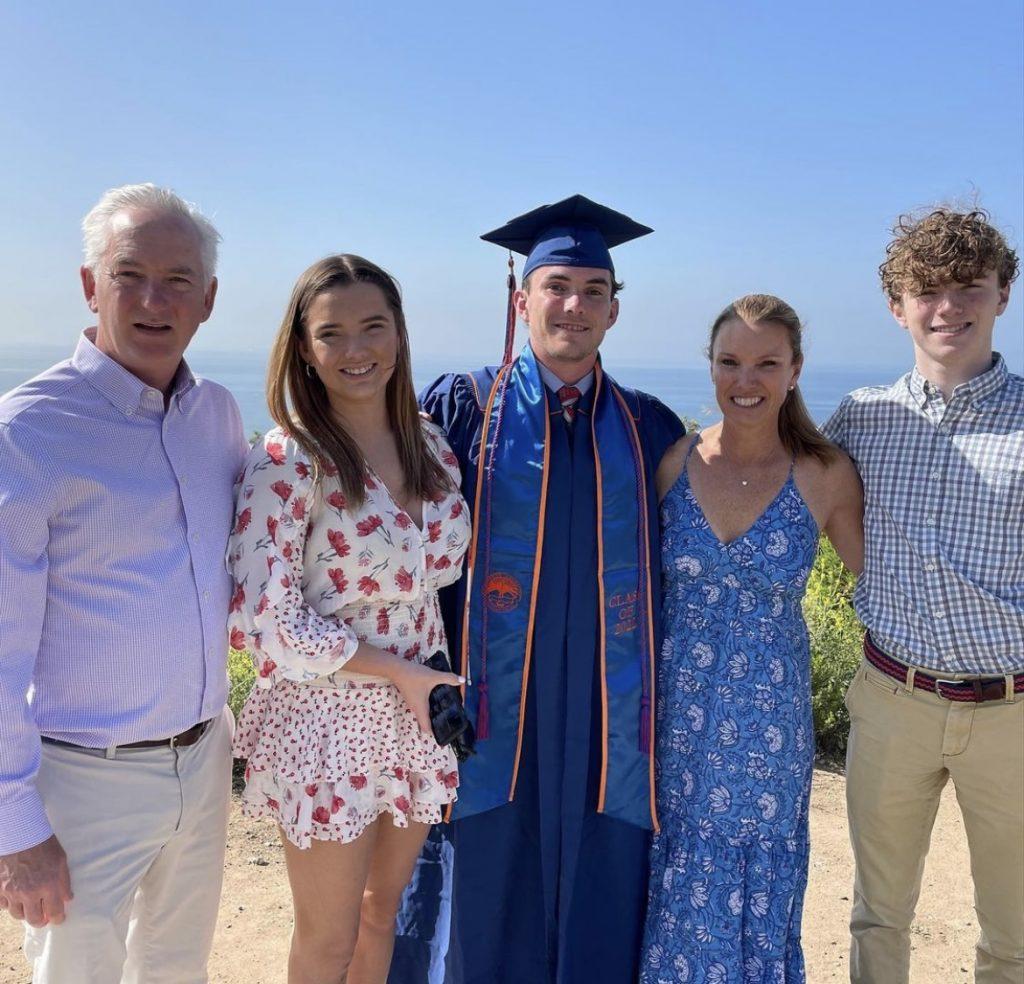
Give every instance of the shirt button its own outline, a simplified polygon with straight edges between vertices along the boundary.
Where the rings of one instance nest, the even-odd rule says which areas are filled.
[[[208,591],[203,591],[203,596],[204,600],[208,600],[210,597],[210,592]]]
[[[183,475],[179,476],[179,481],[181,485],[186,485],[188,481],[188,479],[186,475],[182,474]]]
[[[199,533],[194,533],[190,536],[193,543],[199,543],[201,539]]]
[[[928,563],[924,565],[924,570],[927,572],[933,572],[937,569],[937,565],[934,563]]]
[[[934,526],[936,523],[936,516],[931,515],[926,518],[926,525],[930,526]]]
[[[941,476],[941,471],[936,470],[931,473],[931,480],[939,480]]]
[[[935,610],[933,614],[936,619],[941,619],[945,617],[945,611],[941,609],[937,609],[939,610]]]

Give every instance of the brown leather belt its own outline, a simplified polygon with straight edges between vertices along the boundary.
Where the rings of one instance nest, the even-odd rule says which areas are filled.
[[[163,747],[173,748],[190,746],[196,744],[202,737],[214,719],[210,719],[199,723],[172,737],[156,740],[146,740],[121,744],[115,747],[121,749],[133,749]],[[85,746],[47,736],[42,736],[42,740],[47,743],[77,749],[87,748],[95,750],[92,746]]]
[[[959,680],[937,678],[919,670],[914,670],[913,687],[927,691],[954,702],[986,702],[1006,699],[1006,681],[1004,677],[981,677]],[[864,654],[869,663],[884,674],[906,684],[911,667],[886,654],[873,643],[868,633],[864,636]],[[1012,676],[1014,693],[1024,692],[1024,672]]]

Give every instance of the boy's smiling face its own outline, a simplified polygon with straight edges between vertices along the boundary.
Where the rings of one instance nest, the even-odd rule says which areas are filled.
[[[904,291],[899,299],[889,301],[889,307],[896,321],[910,333],[920,367],[921,359],[948,370],[981,367],[976,371],[983,371],[991,360],[993,331],[996,318],[1003,313],[1008,303],[1010,286],[1000,287],[997,271],[990,270],[969,283],[948,282],[915,290]]]

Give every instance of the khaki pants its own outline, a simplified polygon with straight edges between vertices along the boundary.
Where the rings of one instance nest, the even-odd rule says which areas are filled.
[[[851,722],[847,761],[847,805],[856,872],[851,930],[850,980],[856,984],[905,984],[909,980],[910,930],[920,889],[924,863],[941,791],[951,776],[967,834],[981,936],[976,953],[976,984],[1024,984],[1024,700],[954,703],[922,690],[911,690],[865,663],[858,671],[846,695]]]
[[[195,745],[182,748],[125,749],[108,758],[103,750],[81,750],[45,743],[37,782],[51,825],[67,854],[73,897],[64,924],[26,930],[25,955],[32,962],[34,984],[206,984],[206,961],[212,941],[221,889],[230,785],[232,720],[227,708]]]

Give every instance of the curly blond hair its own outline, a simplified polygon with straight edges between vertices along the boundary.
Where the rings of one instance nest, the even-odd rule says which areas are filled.
[[[886,248],[886,259],[879,268],[883,289],[891,300],[898,302],[905,292],[915,292],[947,282],[969,283],[993,270],[997,271],[999,287],[1005,287],[1017,277],[1019,265],[1017,254],[1007,243],[1002,233],[991,224],[989,214],[981,208],[962,213],[943,205],[923,215],[907,214],[900,216],[893,228],[893,238]]]

